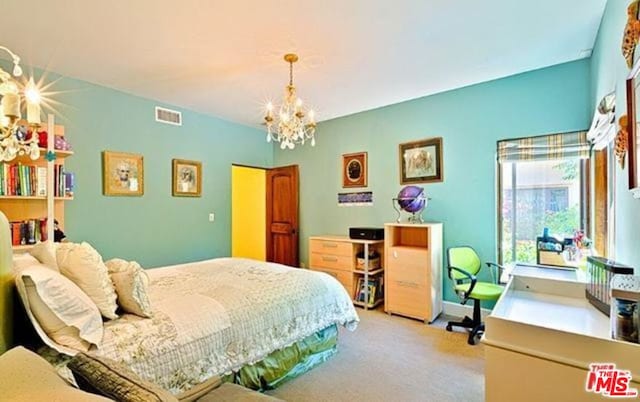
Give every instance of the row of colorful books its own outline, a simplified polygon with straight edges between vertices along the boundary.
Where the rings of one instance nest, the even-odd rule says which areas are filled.
[[[383,284],[384,278],[381,276],[376,276],[369,279],[367,287],[368,287],[368,299],[367,304],[373,304],[384,297]],[[354,299],[359,302],[365,302],[365,294],[366,288],[364,282],[364,277],[359,277],[356,289],[356,293]]]
[[[47,218],[42,219],[31,219],[23,221],[14,222],[10,222],[12,245],[16,246],[19,245],[30,245],[38,242],[47,240]]]
[[[47,168],[39,166],[16,164],[11,165],[4,163],[0,169],[0,196],[41,196],[43,197],[47,195]],[[69,172],[65,172],[63,165],[54,165],[54,197],[69,197],[73,195],[74,179],[74,174]]]

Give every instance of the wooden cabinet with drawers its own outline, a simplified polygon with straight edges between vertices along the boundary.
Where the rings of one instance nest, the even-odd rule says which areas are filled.
[[[429,323],[433,322],[442,310],[442,224],[438,223],[416,224],[394,224],[385,224],[385,311],[390,314],[396,314],[423,320]]]
[[[380,261],[384,261],[384,241],[355,240],[345,236],[315,236],[309,238],[309,269],[324,272],[334,277],[341,283],[352,298],[356,298],[358,283],[367,283],[376,275],[380,276],[379,282],[382,286],[383,267],[379,266],[370,268],[357,266],[357,255],[366,251],[370,252],[374,250],[380,255]],[[374,307],[383,302],[382,296],[373,303],[362,303],[354,300],[355,304],[368,308]],[[368,294],[363,298],[369,301]]]

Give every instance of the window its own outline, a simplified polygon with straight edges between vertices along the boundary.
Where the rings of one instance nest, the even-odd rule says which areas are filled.
[[[587,228],[587,195],[584,190],[586,177],[584,165],[586,161],[573,160],[567,161],[510,162],[501,164],[500,178],[502,199],[501,214],[501,237],[502,243],[500,249],[502,262],[510,262],[514,261],[536,263],[535,245],[537,236],[541,236],[545,227],[549,229],[550,233],[560,238],[573,237],[574,230]]]
[[[574,133],[579,136],[574,141],[562,134],[549,136],[498,142],[499,179],[499,211],[498,215],[499,261],[506,263],[517,261],[531,263],[536,263],[536,237],[542,236],[544,228],[548,228],[550,234],[558,238],[573,237],[576,230],[584,230],[589,234],[589,172],[588,145],[580,146],[584,133]]]

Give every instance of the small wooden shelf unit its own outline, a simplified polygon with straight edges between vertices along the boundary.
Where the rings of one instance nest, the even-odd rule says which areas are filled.
[[[385,312],[420,319],[428,323],[432,323],[442,311],[442,223],[410,224],[390,223],[385,225]]]
[[[373,303],[363,302],[356,300],[361,289],[357,289],[359,280],[363,278],[363,284],[368,284],[370,279],[376,278],[378,282],[384,289],[384,265],[369,270],[369,264],[368,254],[374,250],[379,253],[381,265],[384,260],[384,240],[362,240],[352,239],[346,236],[314,236],[309,238],[309,266],[311,270],[324,272],[335,277],[345,288],[352,298],[355,305],[360,306],[366,309],[376,307],[385,300],[381,297],[375,299]],[[366,255],[364,267],[357,267],[357,254],[362,252]],[[369,288],[365,285],[364,301],[369,301]]]
[[[65,132],[64,126],[54,124],[54,115],[49,115],[48,120],[43,128],[48,131],[48,140],[49,148],[40,148],[40,157],[36,160],[32,160],[27,156],[18,156],[13,160],[1,163],[29,165],[43,167],[47,167],[47,196],[0,196],[0,209],[10,222],[23,221],[31,219],[54,218],[58,221],[60,228],[64,229],[64,206],[66,201],[71,201],[74,197],[53,197],[53,181],[54,165],[64,165],[65,159],[73,155],[73,151],[66,151],[53,149],[55,135],[64,136]],[[24,252],[30,249],[33,245],[13,245],[14,252]],[[48,237],[52,238],[53,230],[53,219],[48,219]],[[47,162],[46,155],[49,150],[55,152],[56,160]]]

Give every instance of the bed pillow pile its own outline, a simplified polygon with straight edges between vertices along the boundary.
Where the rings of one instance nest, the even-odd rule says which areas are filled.
[[[117,259],[110,260],[105,264],[99,253],[87,243],[55,243],[47,241],[35,245],[28,254],[15,255],[13,261],[17,287],[30,319],[39,335],[47,345],[63,353],[72,354],[76,351],[88,351],[94,345],[99,347],[103,336],[103,326],[102,317],[109,319],[119,318],[115,311],[120,307],[124,312],[144,317],[151,317],[151,308],[147,292],[149,281],[147,274],[138,263]]]
[[[93,301],[76,285],[70,280],[59,273],[41,264],[36,264],[20,270],[15,277],[16,287],[25,307],[27,314],[35,329],[47,345],[63,353],[69,353],[69,351],[59,347],[59,345],[75,350],[86,351],[93,345],[98,345],[102,342],[103,330],[102,317]]]
[[[57,247],[56,256],[57,264],[61,273],[80,287],[95,304],[103,316],[108,319],[114,319],[118,317],[116,311],[118,306],[116,302],[117,296],[113,284],[110,279],[108,271],[99,253],[85,241],[79,244],[71,243],[60,243]]]
[[[117,294],[117,302],[123,311],[143,317],[151,317],[151,308],[147,292],[149,280],[147,274],[136,261],[129,262],[121,259],[112,259],[105,263]]]

